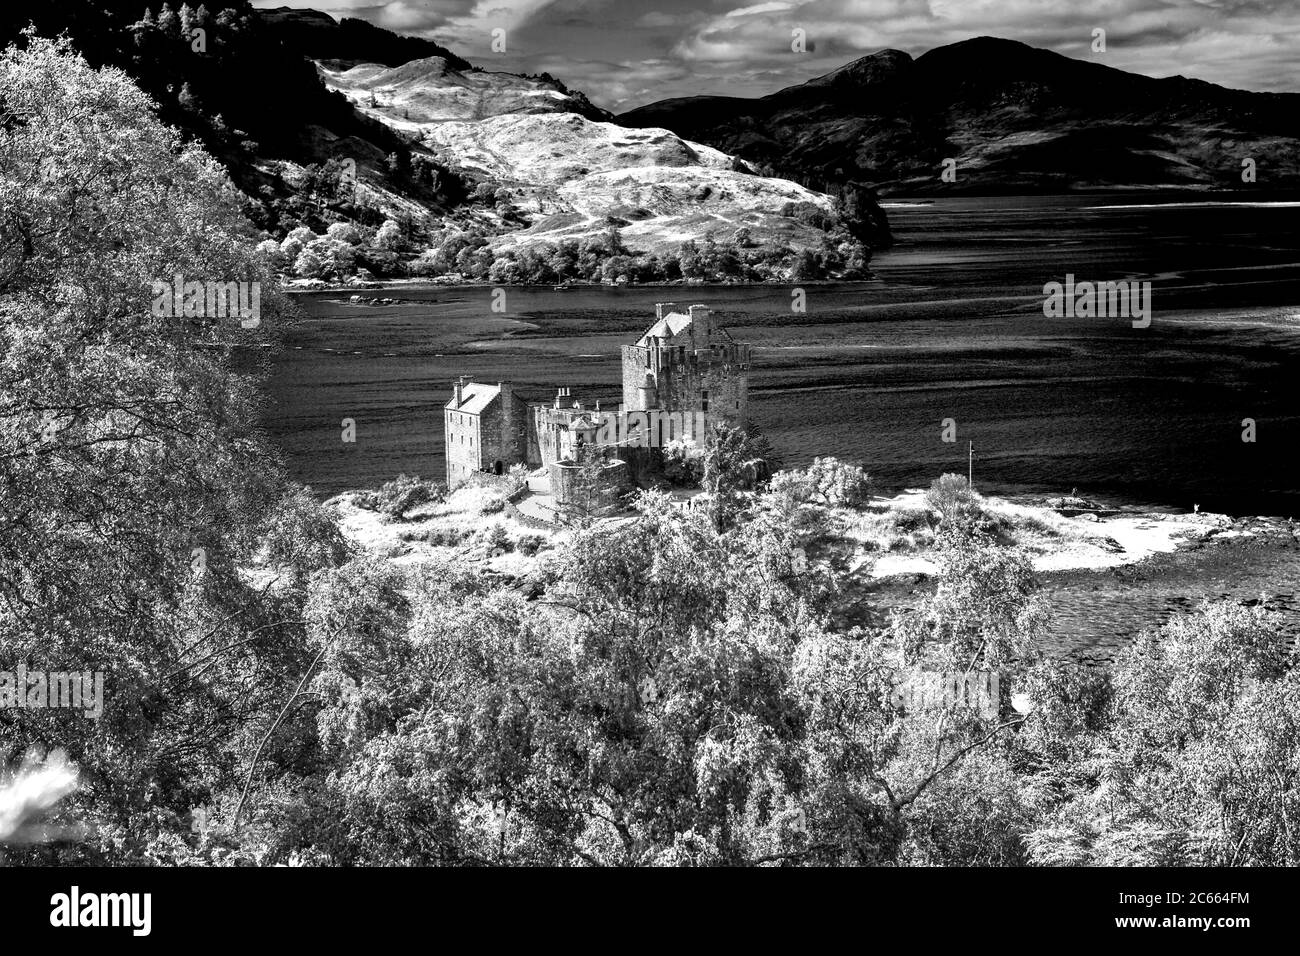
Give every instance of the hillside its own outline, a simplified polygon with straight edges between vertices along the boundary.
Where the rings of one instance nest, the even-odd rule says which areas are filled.
[[[880,223],[853,223],[856,237],[834,199],[785,180],[757,175],[750,166],[717,149],[691,142],[663,129],[630,130],[605,120],[611,117],[551,78],[459,69],[442,57],[429,57],[392,68],[365,63],[342,69],[320,64],[320,73],[328,88],[346,96],[358,113],[412,139],[462,180],[491,189],[497,219],[478,224],[494,232],[489,245],[493,251],[599,237],[613,226],[631,252],[675,256],[683,242],[711,240],[730,242],[741,229],[741,247],[758,247],[773,259],[819,252],[829,242],[865,248],[886,242]]]
[[[1064,56],[1013,41],[984,37],[936,48],[914,59],[904,52],[884,49],[823,76],[757,99],[702,96],[664,100],[621,114],[617,121],[630,127],[665,127],[807,183],[862,182],[894,194],[957,190],[987,192],[1057,191],[1076,188],[1153,186],[1241,188],[1242,158],[1255,158],[1260,182],[1275,188],[1300,186],[1300,94],[1246,93],[1179,76],[1155,79]],[[939,175],[945,158],[957,159],[957,182],[943,183]]]
[[[255,11],[247,0],[227,0],[206,6],[154,4],[155,14],[140,0],[65,0],[24,10],[0,9],[0,46],[22,42],[21,31],[30,21],[42,36],[64,36],[93,65],[118,66],[157,103],[159,117],[220,161],[248,200],[247,212],[254,225],[277,237],[303,224],[319,231],[336,221],[355,221],[375,226],[395,216],[418,235],[422,218],[450,215],[465,199],[463,184],[441,169],[437,189],[390,174],[386,158],[409,147],[405,138],[384,124],[364,117],[322,82],[314,62],[294,50],[294,44],[336,55],[345,40],[374,55],[391,56],[442,51],[436,44],[411,40],[344,20],[332,33],[319,24],[328,17],[308,11]],[[338,160],[344,156],[356,163],[357,189],[349,194],[339,189]],[[314,23],[312,31],[292,26]]]
[[[328,86],[347,95],[354,104],[402,131],[417,132],[425,125],[453,120],[473,120],[509,113],[570,112],[598,120],[612,120],[612,115],[592,105],[583,94],[573,92],[550,76],[530,77],[506,73],[481,71],[441,55],[414,59],[392,67],[379,63],[340,64],[335,61],[321,61],[321,74]]]
[[[330,60],[341,66],[367,61],[394,67],[414,59],[440,56],[457,68],[468,69],[470,64],[447,49],[430,40],[398,35],[356,18],[335,19],[328,14],[319,11],[282,7],[257,11],[259,19],[283,46],[311,60]]]
[[[526,76],[481,70],[439,44],[311,10],[254,10],[248,0],[228,0],[204,6],[162,4],[154,14],[140,0],[64,0],[29,14],[43,35],[64,35],[92,64],[118,66],[157,102],[160,117],[219,160],[247,199],[247,213],[278,268],[305,279],[444,277],[449,281],[750,281],[864,276],[871,249],[889,241],[882,213],[869,197],[843,202],[778,179],[756,176],[746,164],[662,130],[630,131],[549,74]],[[19,43],[29,15],[0,11],[0,44]]]

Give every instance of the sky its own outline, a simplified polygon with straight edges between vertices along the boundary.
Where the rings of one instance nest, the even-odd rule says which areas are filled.
[[[1236,88],[1260,91],[1300,91],[1300,0],[755,0],[424,0],[254,0],[254,6],[266,8],[287,6],[324,10],[337,18],[358,17],[394,31],[435,40],[486,69],[551,74],[616,113],[663,98],[704,94],[759,96],[821,75],[857,58],[890,47],[916,56],[932,48],[983,34],[1015,40],[1155,77],[1181,74]],[[1092,51],[1096,29],[1105,30],[1105,53]],[[494,31],[504,40],[505,52],[492,50]],[[796,29],[805,37],[802,51],[793,50]]]

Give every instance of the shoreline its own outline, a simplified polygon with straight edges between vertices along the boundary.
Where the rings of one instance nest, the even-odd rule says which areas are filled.
[[[989,496],[981,496],[980,503],[986,514],[1008,529],[1003,543],[1025,550],[1032,558],[1035,571],[1045,575],[1112,570],[1135,566],[1159,555],[1175,555],[1218,542],[1239,539],[1300,538],[1300,522],[1280,516],[1235,516],[1214,512],[1159,511],[1132,507],[1080,508],[1047,504],[1043,496]],[[884,536],[868,527],[873,520],[895,515],[914,516],[927,510],[923,488],[909,488],[891,495],[874,496],[868,504],[856,509],[831,509],[847,523],[843,538],[857,543],[849,573],[855,576],[870,564],[869,578],[882,584],[894,579],[933,579],[938,571],[929,542],[909,535]],[[388,550],[405,542],[401,535],[430,530],[459,509],[418,507],[403,520],[392,519],[356,505],[356,498],[374,489],[352,489],[325,496],[323,503],[339,512],[355,542],[368,549]],[[483,513],[478,523],[513,520],[510,511]],[[543,530],[550,538],[566,535],[568,528],[556,526]],[[622,514],[600,520],[621,521],[629,516]],[[447,498],[454,501],[460,490]]]
[[[1089,663],[1105,663],[1137,634],[1211,599],[1259,605],[1277,612],[1282,638],[1292,645],[1300,635],[1300,527],[1294,519],[1122,509],[1103,517],[1065,516],[1043,505],[990,496],[980,502],[986,512],[1012,524],[1009,545],[1029,552],[1043,593],[1053,604],[1053,622],[1043,650]],[[534,597],[545,590],[546,567],[573,532],[565,527],[539,525],[517,509],[485,504],[491,490],[460,488],[441,503],[416,507],[401,521],[356,505],[357,491],[342,492],[326,499],[347,539],[363,551],[408,569],[450,563],[472,568],[500,584]],[[809,547],[809,560],[843,559],[845,595],[836,616],[843,625],[882,626],[893,612],[911,607],[934,591],[938,571],[930,541],[891,540],[885,549],[873,536],[893,513],[915,512],[924,492],[913,489],[887,497],[879,496],[857,509],[835,509],[837,531]],[[629,521],[624,514],[603,521]]]
[[[484,280],[442,281],[432,278],[406,278],[360,281],[355,283],[311,285],[305,283],[320,280],[281,279],[281,291],[288,295],[315,295],[381,293],[388,291],[430,291],[436,289],[492,289],[496,288],[562,291],[594,289],[612,290],[621,289],[668,289],[725,287],[752,288],[811,287],[867,284],[884,282],[883,277],[873,274],[868,277],[855,279],[778,280],[725,282],[713,280],[674,280],[662,282],[615,283],[572,281],[560,285],[527,283],[494,283]]]

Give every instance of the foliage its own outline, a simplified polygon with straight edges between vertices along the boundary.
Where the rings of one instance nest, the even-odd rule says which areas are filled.
[[[770,488],[772,493],[783,497],[793,504],[816,502],[829,506],[858,507],[869,498],[870,478],[861,467],[842,462],[832,457],[817,457],[808,469],[801,471],[780,471],[772,477]]]
[[[402,474],[384,484],[376,491],[359,493],[354,500],[359,507],[379,511],[389,517],[400,521],[405,519],[407,512],[421,505],[444,500],[447,493],[444,483],[421,479],[417,476]]]
[[[50,671],[102,671],[106,697],[102,719],[72,719],[56,710],[0,708],[0,761],[12,760],[35,742],[58,740],[84,784],[58,806],[59,819],[85,821],[90,837],[64,848],[36,846],[21,851],[27,858],[83,862],[143,860],[160,821],[176,820],[236,775],[251,742],[299,674],[305,649],[293,592],[255,587],[237,571],[256,562],[265,528],[286,494],[286,482],[260,432],[253,346],[270,341],[287,309],[241,215],[239,195],[217,165],[157,120],[150,99],[115,69],[94,70],[64,45],[30,37],[25,50],[0,53],[0,492],[0,621],[7,657]],[[251,329],[233,317],[172,318],[155,313],[152,284],[180,275],[189,280],[261,282],[261,322]],[[326,560],[317,546],[292,547],[273,545],[295,579]]]
[[[964,476],[950,473],[945,473],[933,482],[925,494],[925,499],[930,508],[939,514],[941,521],[950,524],[968,521],[976,517],[980,512],[975,495]]]
[[[746,430],[732,427],[723,422],[715,422],[706,438],[701,484],[707,496],[709,512],[715,525],[720,531],[730,527],[744,510],[747,493],[764,488],[780,461],[768,441],[755,429]]]

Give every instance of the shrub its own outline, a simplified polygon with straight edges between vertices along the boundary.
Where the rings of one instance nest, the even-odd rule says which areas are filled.
[[[772,479],[770,489],[791,503],[802,504],[815,502],[830,506],[856,507],[868,499],[871,479],[863,469],[831,457],[818,457],[805,471],[793,470],[780,472]]]
[[[520,536],[515,546],[517,551],[527,556],[533,556],[543,547],[547,545],[548,539],[544,535],[536,533],[528,533]]]
[[[462,544],[472,533],[460,528],[448,526],[438,526],[419,532],[409,532],[401,535],[401,541],[421,541],[432,546],[445,547],[455,547]]]
[[[377,248],[390,251],[400,251],[404,243],[404,239],[399,224],[393,220],[389,219],[382,224],[375,235],[374,244]]]
[[[286,258],[279,243],[272,239],[266,239],[256,245],[256,252],[270,264],[272,268],[279,269],[283,267]]]
[[[446,488],[439,482],[421,480],[418,476],[401,474],[394,479],[383,484],[378,491],[361,493],[355,500],[359,507],[379,511],[392,518],[403,520],[407,512],[419,505],[443,500],[446,496]]]
[[[495,556],[514,550],[514,545],[504,525],[499,522],[482,532],[484,546],[488,557]]]
[[[693,442],[681,439],[674,439],[665,445],[662,452],[662,464],[664,476],[673,486],[684,487],[699,487],[703,477],[703,449]]]
[[[407,270],[410,275],[416,277],[432,277],[444,274],[447,270],[445,259],[439,250],[430,249],[423,252],[408,264]]]
[[[294,270],[299,277],[306,278],[319,278],[326,269],[326,264],[317,253],[310,249],[303,249],[298,255],[295,261]]]
[[[942,521],[947,522],[979,515],[980,509],[965,477],[951,473],[946,473],[935,480],[925,494],[925,499],[930,508],[939,513]]]
[[[349,222],[335,222],[328,227],[326,234],[328,238],[353,246],[359,245],[363,239],[357,226]]]

